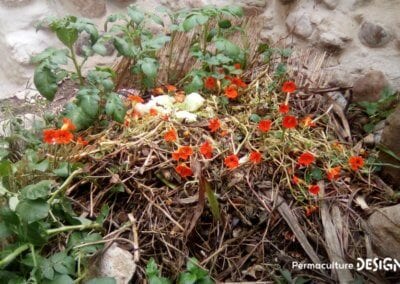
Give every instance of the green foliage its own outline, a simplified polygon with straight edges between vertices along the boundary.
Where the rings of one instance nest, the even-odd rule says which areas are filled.
[[[391,88],[387,87],[382,91],[381,96],[379,100],[375,102],[359,102],[358,105],[361,106],[365,114],[369,115],[369,122],[363,126],[365,132],[369,133],[373,131],[377,123],[387,118],[393,111],[395,107],[395,102],[398,101],[398,95]]]
[[[181,284],[212,284],[214,283],[209,276],[207,271],[198,266],[198,261],[194,258],[190,258],[187,263],[186,270],[181,273],[180,274],[176,283]],[[146,276],[150,284],[168,284],[172,281],[164,277],[160,276],[161,274],[157,267],[155,261],[152,257],[148,263],[146,269]]]

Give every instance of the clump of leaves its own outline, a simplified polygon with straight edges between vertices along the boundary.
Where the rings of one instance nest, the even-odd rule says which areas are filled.
[[[212,284],[214,283],[209,276],[207,271],[203,269],[198,265],[198,261],[194,258],[190,258],[187,263],[186,270],[181,273],[180,274],[177,281],[178,284]],[[150,284],[168,284],[172,282],[168,278],[162,277],[160,272],[158,269],[154,259],[152,257],[148,263],[146,269],[146,276]]]
[[[228,39],[229,35],[238,32],[243,33],[243,30],[238,26],[233,25],[232,20],[243,16],[243,11],[241,7],[235,6],[217,7],[211,6],[207,6],[202,8],[194,9],[188,12],[182,12],[178,17],[183,18],[178,29],[182,31],[188,32],[196,28],[200,31],[200,36],[196,37],[192,42],[190,52],[192,56],[201,62],[202,68],[199,70],[195,69],[187,74],[184,81],[190,82],[186,87],[186,92],[191,92],[201,90],[204,86],[204,78],[212,76],[216,79],[224,79],[226,75],[238,75],[242,73],[242,68],[235,68],[234,64],[238,64],[243,67],[246,63],[246,51]],[[213,49],[208,47],[212,45],[216,47]]]
[[[395,91],[388,87],[386,87],[382,92],[379,100],[375,102],[359,102],[358,104],[362,107],[364,112],[369,116],[369,122],[363,126],[364,131],[368,133],[372,132],[374,129],[376,124],[385,119],[392,113],[398,100],[398,96]]]
[[[70,202],[63,194],[73,178],[82,172],[78,169],[70,174],[61,185],[57,185],[56,180],[50,179],[44,179],[38,182],[34,182],[21,188],[17,184],[14,174],[20,171],[19,167],[24,167],[27,175],[26,165],[20,161],[14,164],[4,158],[0,163],[0,201],[2,205],[0,212],[0,283],[74,283],[74,279],[79,279],[84,276],[88,258],[101,248],[102,244],[88,244],[102,239],[100,232],[104,218],[102,217],[94,221],[79,217],[75,213]],[[63,236],[64,232],[71,232],[65,250],[59,251],[49,248],[49,244]],[[38,163],[34,162],[33,171],[42,171],[47,164],[42,162]],[[109,208],[104,208],[101,216],[107,216]]]
[[[153,87],[156,79],[159,65],[158,60],[156,55],[158,50],[164,46],[170,39],[170,37],[165,35],[154,35],[146,26],[149,20],[159,25],[164,26],[163,20],[158,15],[151,13],[145,13],[135,6],[132,5],[128,7],[127,15],[117,14],[109,16],[105,24],[107,30],[107,23],[114,23],[110,30],[115,48],[120,56],[131,59],[133,63],[131,71],[140,77],[140,81],[143,88]]]

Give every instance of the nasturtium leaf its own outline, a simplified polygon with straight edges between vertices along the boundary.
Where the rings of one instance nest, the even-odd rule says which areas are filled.
[[[215,43],[217,50],[221,52],[230,57],[235,57],[239,55],[240,53],[240,48],[235,44],[228,40],[224,38],[218,38]]]
[[[57,84],[57,78],[53,71],[45,64],[41,64],[35,69],[34,76],[34,83],[36,87],[40,94],[48,100],[51,101],[53,100],[56,93],[58,87]]]
[[[62,115],[72,120],[73,124],[75,125],[77,130],[80,130],[85,129],[89,127],[95,122],[96,118],[96,116],[91,116],[87,114],[85,110],[81,107],[73,103],[68,103],[64,111]],[[96,108],[96,104],[91,107]],[[91,112],[94,110],[90,110]]]
[[[122,123],[124,122],[125,115],[126,113],[126,109],[122,100],[119,96],[119,95],[115,93],[112,93],[108,95],[105,108],[106,114],[111,116],[115,121]]]
[[[222,9],[222,11],[226,12],[234,16],[241,17],[244,15],[243,9],[239,6],[236,6],[230,5]]]
[[[49,161],[48,159],[44,159],[44,160],[38,163],[31,166],[32,169],[35,170],[42,172],[46,172],[48,170],[49,166]]]
[[[114,45],[119,54],[128,57],[132,57],[134,56],[134,52],[132,44],[127,42],[124,38],[119,37],[115,37],[114,40]]]
[[[249,120],[256,123],[260,122],[261,118],[259,115],[255,114],[251,114],[249,119],[251,119]]]
[[[50,257],[50,260],[55,271],[61,274],[68,274],[73,275],[75,271],[75,261],[73,257],[69,256],[64,252],[60,252],[55,254]]]
[[[158,67],[155,61],[151,60],[144,60],[144,61],[141,65],[142,72],[147,76],[153,79],[154,78],[157,76],[157,71]]]
[[[11,175],[12,173],[12,163],[8,160],[2,160],[4,161],[0,161],[0,177],[6,177]]]
[[[230,20],[225,19],[223,20],[222,20],[218,22],[218,26],[223,29],[227,29],[231,27],[232,25]]]
[[[191,30],[196,26],[205,24],[209,19],[209,17],[205,15],[199,14],[191,14],[183,21],[182,26],[182,27],[186,32]]]
[[[153,21],[157,24],[162,25],[160,26],[164,26],[164,23],[161,17],[155,14],[153,14],[150,16]]]
[[[46,218],[48,215],[49,209],[50,209],[48,204],[46,201],[38,199],[39,200],[21,200],[18,204],[16,208],[16,212],[20,217],[22,220],[28,223],[32,223],[39,220]]]
[[[32,184],[25,187],[20,190],[20,194],[23,200],[24,199],[29,199],[31,200],[42,199],[46,198],[49,194],[54,182],[51,180],[44,180],[34,184]]]
[[[59,28],[56,30],[56,34],[59,40],[67,46],[72,48],[73,44],[75,43],[78,38],[78,30],[74,28],[62,27],[64,28]]]
[[[54,279],[54,270],[52,266],[52,264],[49,259],[43,258],[41,262],[40,263],[39,268],[41,272],[43,277],[47,279],[52,280]]]
[[[128,10],[128,15],[132,21],[136,24],[140,24],[144,19],[144,14],[141,10],[140,12],[136,7],[129,7]]]
[[[93,51],[98,54],[103,56],[107,55],[107,49],[103,43],[99,42],[98,42],[92,46]]]
[[[73,284],[74,282],[72,278],[68,275],[64,274],[60,275],[55,276],[53,280],[49,281],[43,281],[43,284]]]

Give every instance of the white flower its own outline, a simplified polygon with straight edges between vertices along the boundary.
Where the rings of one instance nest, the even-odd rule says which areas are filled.
[[[178,111],[175,113],[175,117],[180,121],[184,121],[189,123],[194,122],[197,120],[197,115],[189,112],[187,111]]]
[[[200,94],[196,93],[191,93],[185,97],[184,104],[184,109],[190,112],[194,112],[200,109],[204,104],[205,100]]]
[[[243,157],[239,159],[239,164],[241,165],[248,162],[249,160],[249,156],[247,155],[245,156],[243,156]]]

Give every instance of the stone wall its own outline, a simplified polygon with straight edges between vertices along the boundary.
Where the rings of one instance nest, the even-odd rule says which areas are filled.
[[[100,25],[108,14],[123,10],[128,4],[135,3],[147,10],[152,10],[161,4],[175,10],[184,7],[197,7],[209,4],[223,5],[234,3],[244,6],[246,13],[250,15],[258,14],[262,16],[260,22],[263,28],[262,37],[271,41],[290,46],[318,48],[331,54],[329,69],[333,75],[333,80],[340,84],[351,85],[354,79],[372,69],[382,71],[395,88],[400,88],[400,19],[397,14],[400,9],[400,0],[246,0],[234,1],[212,0],[141,0],[135,1],[123,0],[0,0],[0,51],[3,57],[0,61],[0,98],[9,97],[22,90],[29,84],[33,69],[29,62],[30,57],[48,46],[58,44],[54,36],[43,31],[36,32],[34,24],[43,17],[50,15],[61,16],[67,14],[80,15],[91,19]],[[115,58],[111,56],[101,63],[112,63]]]

